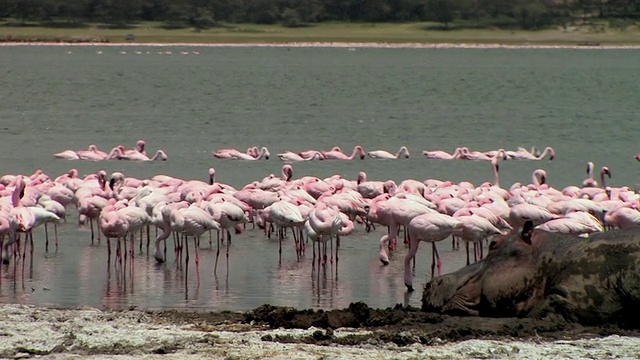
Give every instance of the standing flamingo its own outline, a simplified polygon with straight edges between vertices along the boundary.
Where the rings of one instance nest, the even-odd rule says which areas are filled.
[[[330,207],[320,201],[316,207],[309,212],[308,222],[309,226],[313,231],[312,234],[315,234],[315,241],[320,249],[320,244],[324,244],[328,241],[333,242],[332,237],[337,235],[342,228],[343,221],[338,210],[334,207]],[[323,263],[326,263],[326,251],[324,257]],[[314,244],[314,259],[315,257],[315,242]],[[336,262],[337,260],[337,246],[336,248]],[[333,260],[333,251],[330,256]]]
[[[438,274],[441,275],[441,262],[437,251],[436,242],[443,240],[450,236],[455,227],[459,226],[460,221],[450,216],[434,212],[429,212],[421,215],[417,216],[411,220],[407,227],[410,239],[410,249],[404,260],[404,281],[408,291],[413,293],[411,266],[411,260],[414,259],[421,241],[432,242],[433,260],[431,270],[432,278],[437,261]]]
[[[587,164],[587,169],[586,171],[588,176],[583,182],[583,187],[597,187],[598,184],[596,180],[595,181],[593,177],[594,163],[590,161]]]
[[[398,151],[396,154],[392,154],[385,150],[378,150],[370,151],[367,153],[370,158],[377,159],[398,159],[402,156],[405,158],[409,158],[410,155],[408,150],[406,146],[402,146]]]

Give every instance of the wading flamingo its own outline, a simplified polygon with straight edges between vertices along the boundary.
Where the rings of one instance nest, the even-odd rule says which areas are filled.
[[[455,227],[459,226],[461,222],[453,217],[435,212],[427,212],[412,219],[407,227],[410,240],[410,249],[404,260],[404,281],[409,293],[414,291],[412,284],[411,260],[414,259],[421,241],[432,242],[433,260],[431,267],[431,273],[433,278],[436,263],[438,268],[438,275],[441,275],[441,262],[437,251],[436,242],[443,240],[450,236]]]

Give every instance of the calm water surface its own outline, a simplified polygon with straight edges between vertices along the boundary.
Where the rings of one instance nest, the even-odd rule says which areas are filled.
[[[216,168],[216,180],[239,187],[272,173],[278,174],[282,163],[279,159],[251,162],[221,161],[210,156],[214,149],[229,147],[267,146],[273,155],[287,150],[326,149],[339,144],[346,152],[358,143],[367,150],[386,149],[394,152],[403,144],[411,150],[411,159],[394,161],[329,161],[294,164],[294,177],[309,175],[326,177],[337,173],[352,179],[365,170],[371,179],[438,179],[479,183],[492,180],[491,168],[486,162],[428,161],[420,153],[426,149],[452,150],[459,145],[479,150],[553,146],[558,154],[554,161],[514,161],[501,163],[501,183],[504,188],[516,182],[529,183],[533,169],[545,168],[551,185],[559,188],[583,182],[586,161],[609,166],[614,174],[610,186],[639,184],[640,164],[632,158],[640,149],[637,139],[639,105],[637,91],[640,80],[640,50],[382,49],[254,48],[193,48],[95,47],[0,47],[0,63],[3,73],[0,89],[0,174],[30,174],[40,168],[54,177],[75,167],[84,175],[103,168],[143,179],[162,173],[188,179],[206,179],[208,167]],[[0,268],[0,302],[64,306],[227,309],[244,310],[265,303],[303,307],[335,308],[360,300],[381,308],[403,302],[419,306],[419,293],[406,299],[402,276],[404,248],[392,255],[391,264],[383,268],[376,257],[381,230],[368,234],[361,229],[342,241],[338,266],[312,272],[310,250],[302,261],[296,259],[290,239],[285,242],[281,263],[278,258],[278,243],[251,229],[233,239],[228,262],[222,254],[216,275],[212,269],[216,250],[203,241],[200,251],[200,268],[180,266],[170,254],[168,263],[159,265],[145,253],[137,253],[125,275],[107,267],[105,244],[91,244],[89,229],[78,227],[75,209],[69,208],[68,222],[59,226],[60,250],[44,252],[43,229],[36,230],[34,256]],[[120,143],[131,147],[140,137],[147,142],[148,151],[164,148],[170,160],[156,163],[66,161],[52,157],[60,150],[85,148],[92,143],[106,150]],[[449,242],[438,243],[445,271],[453,271],[464,264],[464,252],[452,251]],[[419,286],[429,279],[430,247],[421,246],[414,282]]]

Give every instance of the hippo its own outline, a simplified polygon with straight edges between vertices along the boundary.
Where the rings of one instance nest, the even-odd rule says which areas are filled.
[[[627,327],[640,328],[640,317],[633,316],[640,303],[640,230],[620,229],[585,237],[534,230],[531,221],[526,221],[521,232],[506,236],[496,236],[490,244],[487,256],[481,261],[467,266],[455,272],[434,278],[425,286],[422,298],[422,310],[457,315],[466,315],[496,317],[525,317],[542,318],[559,315],[568,321],[589,325],[612,323]]]

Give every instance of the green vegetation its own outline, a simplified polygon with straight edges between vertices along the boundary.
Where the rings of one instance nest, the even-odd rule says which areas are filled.
[[[8,41],[25,40],[66,40],[83,41],[98,39],[113,42],[131,41],[142,42],[218,43],[277,42],[338,42],[505,43],[569,44],[584,43],[615,44],[640,44],[640,0],[283,0],[0,0],[0,40]]]
[[[162,22],[163,27],[173,29],[186,27],[204,29],[215,27],[221,24],[249,23],[299,28],[326,22],[376,23],[385,22],[438,22],[443,29],[463,27],[479,28],[496,27],[506,29],[527,29],[534,30],[557,26],[567,26],[577,21],[589,23],[596,19],[616,19],[616,26],[635,25],[640,16],[640,1],[635,0],[318,0],[1,0],[0,5],[0,20],[5,19],[7,24],[20,26],[36,24],[59,27],[82,27],[89,23],[102,23],[109,27],[126,28],[137,21],[149,21]]]
[[[102,39],[112,42],[126,42],[129,34],[135,35],[131,41],[145,43],[274,43],[297,42],[376,42],[399,43],[480,43],[521,44],[561,44],[572,45],[581,44],[622,45],[640,44],[640,30],[632,29],[621,30],[604,22],[594,25],[590,25],[532,31],[482,28],[478,29],[457,28],[455,23],[448,25],[448,31],[438,30],[438,23],[375,23],[371,24],[355,23],[322,23],[312,27],[289,28],[278,25],[233,24],[207,29],[186,28],[166,29],[163,23],[151,22],[140,22],[125,28],[107,28],[99,24],[87,24],[80,28],[47,28],[39,26],[0,27],[0,40],[8,37],[27,40],[80,39]]]

